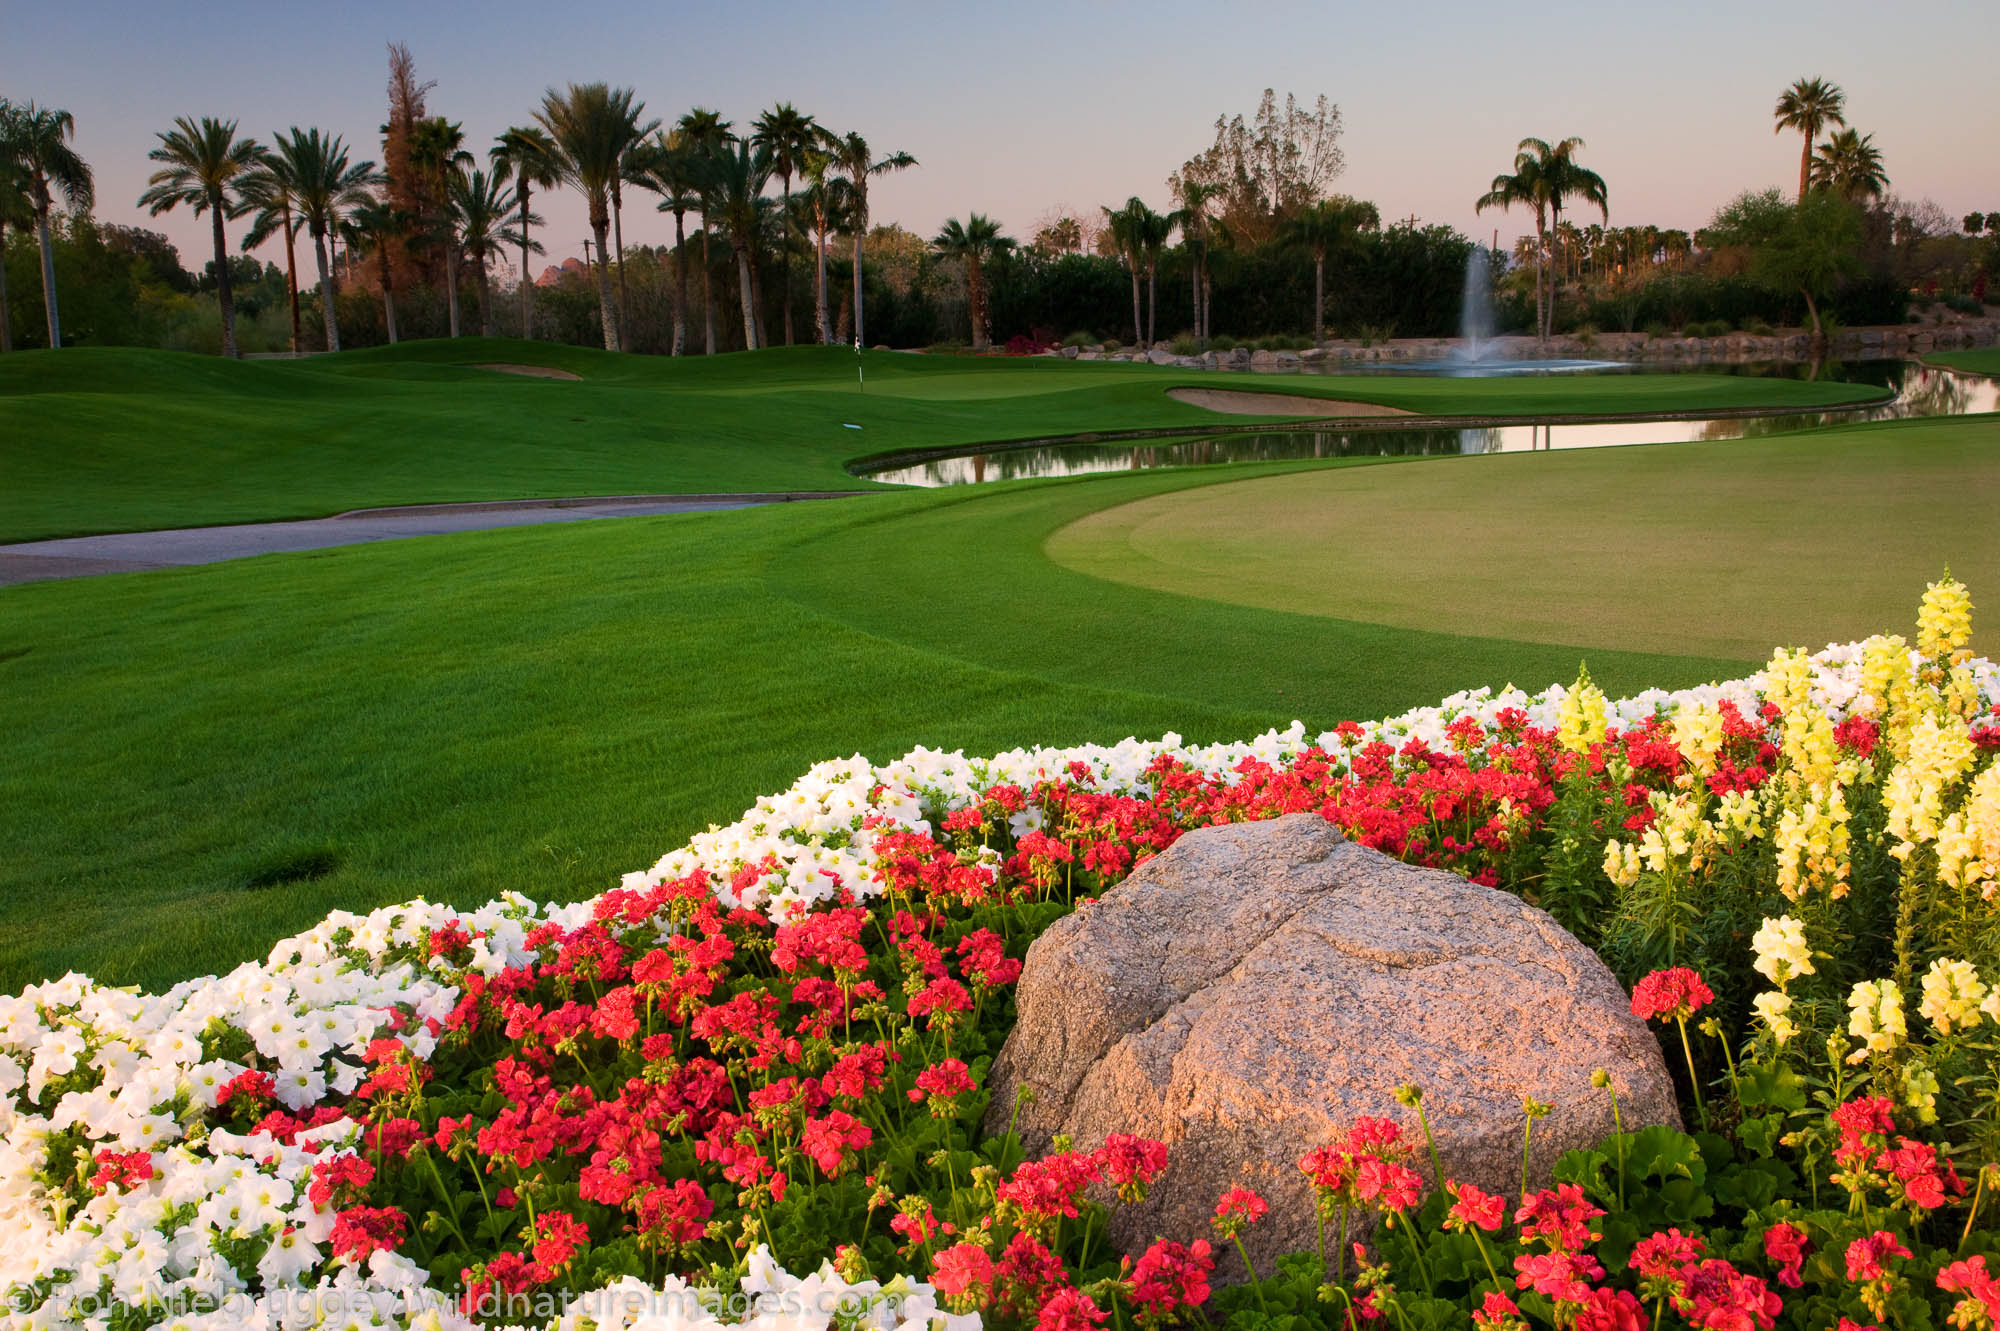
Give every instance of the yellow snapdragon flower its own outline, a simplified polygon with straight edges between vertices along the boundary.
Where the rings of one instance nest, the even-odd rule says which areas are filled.
[[[1587,753],[1591,747],[1604,739],[1608,725],[1605,694],[1591,680],[1586,669],[1581,671],[1576,685],[1565,693],[1558,710],[1557,741],[1562,748],[1573,753]]]
[[[1724,731],[1719,708],[1703,704],[1691,704],[1680,708],[1675,714],[1671,726],[1673,742],[1694,773],[1705,779],[1716,771],[1716,757],[1724,743]]]
[[[1889,852],[1898,859],[1906,859],[1922,844],[1937,839],[1944,817],[1944,807],[1949,789],[1969,769],[1977,754],[1968,726],[1958,718],[1927,713],[1919,718],[1910,733],[1907,758],[1893,769],[1883,792],[1888,811],[1887,832],[1899,842]]]
[[[1923,598],[1918,620],[1918,650],[1924,657],[1939,661],[1956,660],[1969,644],[1972,630],[1971,617],[1973,607],[1967,588],[1947,572],[1943,579],[1928,586]]]
[[[1754,968],[1781,988],[1797,977],[1816,973],[1811,951],[1806,941],[1802,922],[1788,915],[1764,920],[1751,940],[1755,955]]]
[[[1980,1006],[1989,992],[1971,963],[1955,959],[1938,959],[1933,962],[1923,977],[1919,1013],[1942,1034],[1978,1025],[1980,1020]]]
[[[1907,1033],[1900,989],[1892,980],[1858,982],[1854,986],[1848,1000],[1850,1015],[1848,1034],[1862,1041],[1864,1046],[1847,1057],[1848,1064],[1860,1064],[1872,1053],[1889,1053],[1904,1043]]]
[[[1603,870],[1608,879],[1619,888],[1629,888],[1638,881],[1642,870],[1642,866],[1637,846],[1613,839],[1607,842]]]
[[[1836,900],[1847,895],[1850,860],[1849,813],[1841,786],[1824,787],[1808,786],[1804,803],[1782,809],[1774,838],[1777,851],[1777,884],[1788,900],[1796,901],[1808,890],[1824,890]]]
[[[1759,994],[1753,1002],[1753,1011],[1772,1033],[1778,1045],[1784,1045],[1797,1033],[1798,1027],[1788,1014],[1794,1002],[1789,995],[1773,989]]]

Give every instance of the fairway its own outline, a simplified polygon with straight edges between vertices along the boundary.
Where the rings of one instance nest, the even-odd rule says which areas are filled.
[[[1470,635],[1633,651],[1757,658],[1775,644],[1816,647],[1903,626],[1914,591],[1949,567],[1980,596],[2000,596],[2000,417],[1985,416],[1844,428],[1756,442],[1690,443],[1600,451],[1493,455],[1237,481],[1162,495],[1091,514],[1051,536],[1047,554],[1061,565],[1111,581],[1241,605]],[[1990,654],[2000,649],[2000,634],[1989,615],[1973,647]]]
[[[1230,388],[1380,404],[1423,414],[1606,414],[1837,405],[1880,397],[1879,389],[1700,374],[1501,380],[1229,374],[1053,359],[928,356],[804,347],[704,358],[625,357],[572,347],[491,338],[414,343],[303,360],[241,363],[163,352],[87,348],[8,355],[0,369],[0,543],[82,534],[317,517],[368,506],[592,495],[839,490],[860,487],[845,465],[865,455],[1098,431],[1141,429],[1195,431],[1243,421],[1170,398],[1173,387]],[[568,381],[492,372],[483,364],[538,365],[579,376]]]
[[[1245,465],[869,496],[820,504],[441,536],[155,573],[13,587],[0,594],[0,686],[22,724],[0,736],[0,985],[83,969],[115,982],[161,983],[249,958],[333,908],[362,909],[419,894],[469,905],[511,888],[541,899],[586,896],[830,756],[1159,736],[1242,738],[1272,726],[1383,716],[1477,684],[1539,686],[1573,677],[1579,656],[1614,695],[1744,674],[1776,644],[1909,629],[1913,598],[1947,561],[1981,599],[2000,594],[2000,561],[1979,516],[1992,506],[2000,421],[1976,418],[1873,426],[1809,436],[1531,456]],[[1139,530],[1179,552],[1144,564],[1146,587],[1098,576]],[[1336,526],[1306,520],[1324,501],[1343,516]]]

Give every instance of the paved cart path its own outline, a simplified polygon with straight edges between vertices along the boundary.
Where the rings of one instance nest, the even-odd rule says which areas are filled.
[[[647,495],[428,505],[358,510],[328,518],[97,535],[0,545],[0,585],[211,563],[253,556],[459,532],[559,522],[711,511],[866,493],[850,491],[759,494]]]

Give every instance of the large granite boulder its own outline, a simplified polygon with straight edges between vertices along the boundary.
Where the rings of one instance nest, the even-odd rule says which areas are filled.
[[[1017,1123],[1032,1158],[1061,1133],[1090,1150],[1118,1131],[1166,1141],[1171,1164],[1143,1204],[1117,1210],[1111,1237],[1131,1253],[1161,1235],[1186,1241],[1207,1235],[1217,1197],[1230,1186],[1251,1186],[1271,1201],[1271,1214],[1244,1236],[1261,1271],[1281,1252],[1311,1250],[1316,1239],[1310,1190],[1295,1161],[1368,1115],[1395,1119],[1415,1134],[1415,1115],[1394,1099],[1399,1085],[1419,1086],[1447,1175],[1511,1197],[1520,1187],[1524,1096],[1555,1106],[1535,1127],[1532,1175],[1544,1183],[1560,1153],[1597,1144],[1613,1131],[1610,1099],[1591,1084],[1595,1069],[1609,1070],[1626,1127],[1679,1122],[1660,1048],[1603,962],[1540,909],[1447,872],[1416,868],[1352,843],[1318,815],[1294,814],[1277,820],[1197,829],[1134,872],[1124,884],[1051,926],[1030,948],[1017,990],[1019,1021],[992,1070],[989,1130],[1003,1131],[1021,1085],[1034,1090]],[[1430,1179],[1422,1152],[1408,1163]]]

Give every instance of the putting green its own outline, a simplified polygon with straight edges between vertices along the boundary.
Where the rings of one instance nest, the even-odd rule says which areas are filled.
[[[1796,437],[1580,452],[1498,455],[1270,476],[1157,495],[1085,516],[1052,534],[1044,548],[1061,565],[1115,582],[1241,605],[1408,628],[1595,648],[1758,659],[1777,643],[1816,647],[1912,622],[1917,594],[1948,565],[1989,608],[1974,646],[2000,655],[2000,416],[1979,416],[1835,430]]]

